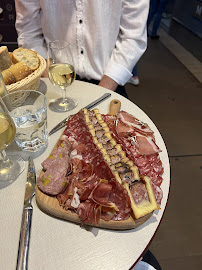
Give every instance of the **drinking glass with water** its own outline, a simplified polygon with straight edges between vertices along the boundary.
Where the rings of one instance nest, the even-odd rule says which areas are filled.
[[[14,92],[4,96],[3,99],[5,103],[6,103],[16,127],[16,135],[15,140],[18,146],[24,151],[36,152],[47,146],[48,141],[47,118],[47,104],[45,95],[40,92],[31,90],[22,90],[20,91]],[[22,101],[22,97],[24,97]]]

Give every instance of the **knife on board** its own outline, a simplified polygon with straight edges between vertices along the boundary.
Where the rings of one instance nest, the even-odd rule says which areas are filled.
[[[99,104],[111,96],[111,93],[105,93],[105,94],[91,103],[84,107],[85,108],[89,110],[90,109]],[[57,131],[62,128],[66,125],[66,123],[72,115],[69,115],[69,116],[60,122],[49,132],[49,136],[53,134]]]
[[[25,190],[24,204],[22,217],[20,235],[18,251],[18,256],[17,261],[16,270],[27,270],[28,264],[29,240],[30,242],[31,228],[32,216],[33,208],[31,203],[32,199],[35,194],[36,176],[35,168],[33,160],[31,157],[29,157],[28,166],[27,178]]]

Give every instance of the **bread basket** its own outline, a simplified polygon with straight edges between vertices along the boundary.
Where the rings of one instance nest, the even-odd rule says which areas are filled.
[[[6,86],[8,93],[12,93],[14,92],[16,93],[12,95],[12,103],[15,104],[15,98],[18,105],[21,101],[22,104],[26,98],[27,98],[28,94],[23,94],[23,96],[17,92],[19,91],[17,90],[37,90],[39,86],[41,76],[44,71],[45,71],[46,67],[46,60],[42,57],[39,54],[38,56],[40,60],[40,64],[39,68],[32,73],[28,76],[20,81],[17,82]]]

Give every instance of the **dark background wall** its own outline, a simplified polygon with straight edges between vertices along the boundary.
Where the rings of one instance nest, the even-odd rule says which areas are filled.
[[[182,0],[178,0],[175,2],[175,6],[173,12],[173,19],[178,21],[180,23],[186,28],[190,30],[196,35],[201,38],[202,38],[202,1],[198,0],[185,0],[187,1]],[[199,14],[200,12],[201,16]]]
[[[15,10],[15,5],[14,0],[0,0],[0,8],[4,10],[3,11],[0,15],[0,34],[3,36],[1,45],[5,45],[8,46],[9,50],[11,51],[14,49],[13,48],[17,47],[17,34],[15,28],[15,21],[16,17]]]
[[[195,56],[198,60],[202,61],[202,4],[202,0],[176,0],[173,7],[172,16],[169,30],[169,34],[177,41],[186,49]]]

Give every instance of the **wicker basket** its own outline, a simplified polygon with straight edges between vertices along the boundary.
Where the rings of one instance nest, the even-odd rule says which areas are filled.
[[[32,73],[28,76],[20,81],[6,86],[8,93],[14,93],[11,100],[13,104],[14,105],[18,104],[23,103],[26,98],[27,98],[28,94],[25,93],[22,97],[22,95],[18,93],[18,90],[37,90],[39,86],[42,73],[45,71],[46,67],[46,62],[44,58],[39,55],[38,56],[40,60],[40,64],[39,68]]]

